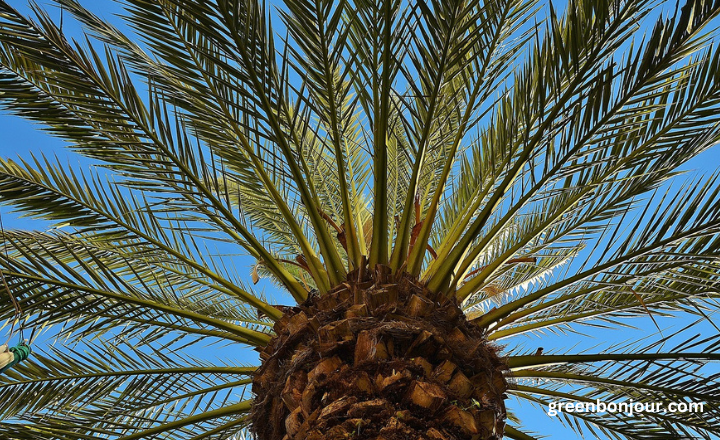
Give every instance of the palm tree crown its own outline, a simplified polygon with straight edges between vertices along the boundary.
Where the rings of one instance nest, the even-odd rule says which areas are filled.
[[[423,430],[428,439],[535,439],[514,414],[508,396],[545,407],[556,401],[704,402],[704,411],[635,414],[561,413],[558,419],[577,431],[617,438],[709,438],[720,433],[720,384],[712,369],[720,357],[718,335],[687,337],[685,330],[591,351],[537,351],[543,331],[576,332],[579,324],[618,327],[629,319],[679,315],[710,323],[720,289],[720,185],[717,174],[681,185],[667,184],[682,165],[720,141],[720,52],[712,25],[720,12],[720,1],[685,0],[649,28],[643,24],[660,0],[571,0],[561,11],[539,0],[327,1],[286,0],[273,9],[255,0],[122,0],[137,41],[73,0],[52,0],[86,27],[87,40],[72,41],[41,7],[30,19],[0,0],[0,102],[5,109],[36,122],[94,165],[75,169],[43,155],[0,161],[0,203],[63,228],[46,231],[4,230],[0,266],[9,290],[35,327],[56,324],[63,348],[36,347],[34,355],[0,376],[0,439],[181,439],[244,438],[250,430],[259,438],[393,438],[425,420],[399,410],[388,416],[395,427],[373,426],[355,394],[322,401],[315,416],[302,396],[345,363],[342,347],[368,365],[368,395],[402,383],[402,401],[439,423]],[[242,357],[220,360],[213,352],[223,344],[258,349],[262,366],[242,365]],[[252,287],[263,278],[281,288],[296,305],[274,305]],[[246,283],[235,258],[213,257],[207,247],[218,245],[254,259]],[[402,357],[418,346],[422,331],[439,342],[437,351]],[[308,346],[318,366],[304,368],[296,360]],[[10,302],[0,304],[0,316],[12,318],[15,308]],[[331,414],[333,400],[356,419]],[[373,333],[379,322],[393,321],[382,336]],[[302,329],[305,339],[279,355]],[[277,428],[260,426],[279,414]],[[299,373],[282,370],[293,358]],[[460,358],[488,368],[462,366]],[[366,342],[374,354],[359,353]],[[457,347],[471,347],[474,358]],[[452,315],[459,304],[465,316]]]

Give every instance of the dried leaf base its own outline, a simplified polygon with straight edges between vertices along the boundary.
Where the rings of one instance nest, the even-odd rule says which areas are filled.
[[[498,348],[487,341],[481,330],[468,322],[454,300],[437,301],[431,293],[410,276],[400,275],[395,280],[387,267],[379,266],[371,271],[356,271],[348,275],[348,281],[322,297],[313,294],[303,305],[288,309],[285,316],[275,325],[276,336],[261,353],[263,364],[255,376],[252,390],[256,396],[252,414],[254,435],[260,440],[318,440],[322,439],[393,440],[489,440],[502,438],[505,416],[506,364],[497,354]]]

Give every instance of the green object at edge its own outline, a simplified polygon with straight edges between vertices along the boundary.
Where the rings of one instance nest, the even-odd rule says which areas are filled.
[[[32,351],[29,345],[22,343],[14,347],[9,349],[14,355],[14,360],[0,370],[0,374],[1,374],[8,370],[29,357]]]

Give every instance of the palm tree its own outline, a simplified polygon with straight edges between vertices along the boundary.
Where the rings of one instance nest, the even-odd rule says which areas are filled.
[[[572,0],[560,11],[534,0],[330,1],[287,0],[275,10],[258,1],[125,0],[127,21],[142,41],[136,41],[73,0],[54,0],[85,27],[89,39],[76,43],[38,6],[32,20],[0,0],[0,100],[4,108],[36,122],[85,158],[81,169],[45,156],[0,161],[0,202],[56,226],[47,231],[4,230],[0,267],[10,292],[33,326],[54,325],[64,347],[42,349],[0,377],[1,439],[198,439],[254,437],[259,440],[328,439],[534,439],[506,407],[508,396],[546,408],[559,401],[582,405],[597,402],[702,402],[704,412],[597,413],[567,410],[557,417],[578,431],[618,438],[707,438],[720,433],[719,335],[686,336],[712,322],[720,290],[720,185],[717,175],[670,185],[684,163],[720,141],[720,53],[712,26],[720,11],[720,1],[689,0],[657,19],[653,29],[642,24],[659,4],[654,0]],[[673,316],[691,325],[656,335],[651,323],[648,339],[581,351],[565,348],[543,354],[544,331],[580,333],[581,325],[615,327]],[[289,295],[274,305],[238,275],[240,260],[208,251],[217,244],[220,253],[250,256],[252,283],[274,283]],[[260,366],[243,365],[251,347],[259,352]],[[13,317],[11,301],[0,305],[0,316]]]

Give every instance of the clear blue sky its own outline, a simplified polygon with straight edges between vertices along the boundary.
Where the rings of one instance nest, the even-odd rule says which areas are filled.
[[[62,161],[74,166],[88,163],[64,148],[62,142],[51,137],[38,129],[38,126],[14,116],[0,112],[0,156],[5,158],[28,157],[30,153],[41,153],[59,156]],[[523,419],[526,426],[555,440],[571,438],[575,438],[573,432],[563,428],[559,423],[537,409],[532,409],[527,405],[520,407],[511,403],[513,410]],[[691,175],[709,174],[720,169],[720,148],[716,147],[689,163],[686,167]],[[5,228],[32,229],[43,229],[45,225],[19,218],[9,212],[7,208],[0,207]],[[107,0],[83,1],[100,15],[119,23],[111,14],[121,11],[117,5]],[[601,336],[593,330],[588,333],[596,338],[585,342],[585,346],[616,340],[626,340],[631,333],[626,330],[614,332],[603,332]],[[543,345],[547,348],[554,346],[567,347],[574,345],[577,341],[572,338],[553,338],[543,341]],[[65,21],[66,31],[77,35],[78,28],[66,17]],[[649,320],[640,321],[636,324],[646,330],[652,325]],[[21,7],[25,1],[10,1],[14,6]],[[529,340],[528,344],[538,344],[538,340]],[[57,16],[57,10],[53,6],[53,15]],[[249,354],[255,355],[248,348]],[[674,325],[685,324],[678,322]]]

